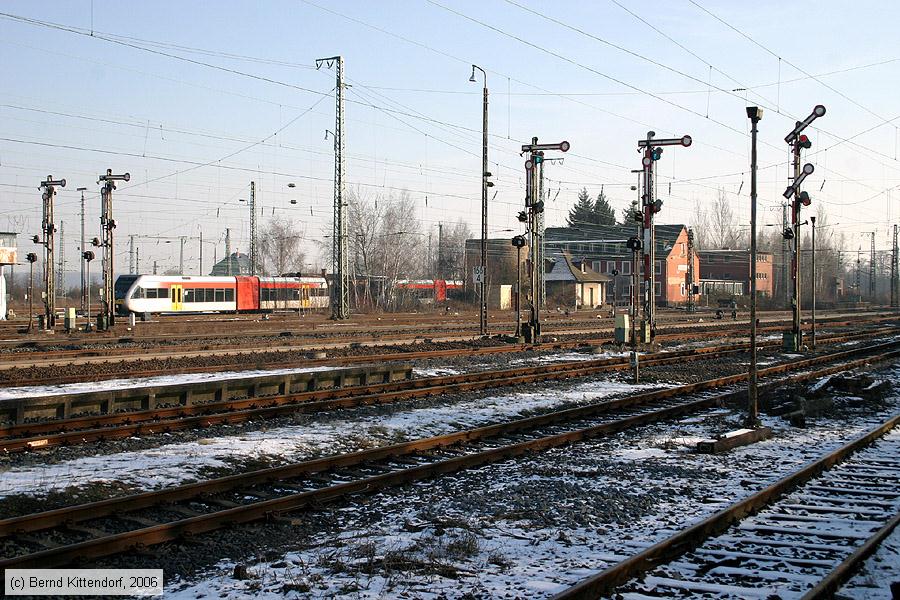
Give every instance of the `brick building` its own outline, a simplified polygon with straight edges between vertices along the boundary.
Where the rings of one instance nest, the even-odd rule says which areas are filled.
[[[725,293],[737,295],[749,295],[750,285],[750,250],[724,250],[704,250],[700,255],[700,284],[705,293]],[[772,297],[773,292],[774,276],[773,269],[774,254],[770,252],[757,252],[757,292],[761,295]]]
[[[576,228],[548,228],[545,233],[545,244],[548,254],[552,251],[566,252],[576,261],[585,259],[595,272],[610,275],[612,279],[605,289],[607,301],[621,306],[628,304],[631,291],[631,275],[632,253],[625,245],[625,241],[636,234],[637,227],[629,225],[602,226],[598,225],[580,225]],[[688,300],[688,239],[686,226],[676,225],[655,225],[656,248],[655,283],[655,297],[657,305],[674,306],[685,304]],[[694,252],[694,280],[699,281],[699,257]],[[613,270],[618,270],[619,276],[612,277]]]

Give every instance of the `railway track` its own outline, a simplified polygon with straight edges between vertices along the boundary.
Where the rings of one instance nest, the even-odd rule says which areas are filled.
[[[629,357],[616,357],[591,360],[478,372],[287,394],[235,399],[187,406],[183,405],[145,410],[119,410],[110,404],[105,414],[82,416],[0,426],[0,452],[18,452],[62,446],[106,441],[140,435],[167,433],[179,430],[208,427],[276,417],[288,414],[321,412],[367,405],[392,403],[404,400],[554,380],[559,380],[631,369]],[[642,368],[682,362],[714,359],[745,352],[749,344],[739,343],[672,352],[659,352],[640,356]],[[838,343],[874,336],[873,332],[822,337],[821,344]],[[780,346],[779,340],[757,344],[761,348]],[[140,389],[135,389],[135,395],[140,397]]]
[[[386,338],[400,340],[432,338],[475,339],[480,337],[471,324],[439,324],[430,323],[399,327],[395,325],[374,325],[367,328],[342,331],[318,331],[313,327],[306,327],[295,330],[281,327],[258,331],[221,332],[184,335],[118,335],[112,336],[22,340],[0,340],[0,350],[20,349],[16,353],[6,352],[0,353],[0,362],[8,355],[22,360],[22,354],[40,354],[42,358],[57,358],[119,354],[123,355],[145,353],[149,351],[178,351],[216,349],[225,350],[246,348],[247,342],[255,338],[263,338],[259,343],[271,345],[271,337],[283,338],[278,346],[303,346],[313,344],[346,344],[349,337],[355,342],[383,343]],[[545,336],[582,334],[603,332],[612,333],[613,329],[608,319],[600,328],[597,319],[572,321],[555,321],[546,323]],[[821,315],[818,322],[841,321],[854,324],[891,318],[881,313]],[[701,330],[724,323],[713,321],[701,326],[694,322],[678,324],[684,317],[666,325],[666,329]],[[46,347],[70,346],[79,344],[104,345],[124,345],[120,348],[84,347],[57,350],[41,350]],[[762,319],[761,323],[786,323],[790,320],[783,316],[770,316]],[[514,323],[494,323],[494,329],[504,333],[514,330]],[[730,325],[747,327],[748,321],[743,319],[738,321],[728,321]],[[220,343],[223,338],[242,338],[240,343]],[[157,346],[124,347],[125,344],[161,344]],[[180,343],[172,344],[177,339]]]
[[[746,390],[734,388],[745,380],[747,375],[735,375],[502,423],[379,448],[318,459],[154,491],[9,518],[0,521],[0,568],[55,567],[77,560],[84,561],[177,540],[245,522],[279,518],[284,514],[342,498],[492,463],[708,408],[743,396]],[[900,357],[900,342],[890,342],[798,361],[761,370],[760,375],[767,378],[792,371],[796,374],[762,385],[764,393],[790,382],[806,381],[836,372]],[[814,369],[819,365],[837,360],[840,364]]]
[[[520,344],[509,344],[445,350],[402,353],[359,355],[285,362],[280,361],[260,364],[254,357],[264,353],[288,353],[322,351],[324,346],[286,345],[233,349],[229,346],[204,346],[197,350],[187,351],[181,346],[172,347],[165,351],[138,348],[41,352],[37,358],[14,355],[0,356],[0,372],[3,376],[0,386],[58,384],[121,377],[116,373],[89,373],[56,377],[23,378],[16,375],[19,369],[61,367],[75,365],[88,365],[118,362],[131,365],[127,373],[129,377],[147,377],[167,374],[235,370],[259,369],[268,364],[282,368],[388,360],[415,360],[479,354],[490,354],[531,350],[562,349],[613,342],[610,338],[551,341],[540,345]],[[662,330],[656,341],[690,341],[707,337],[746,333],[742,327],[712,323],[706,326],[684,326]],[[206,365],[197,367],[177,366],[170,369],[140,369],[140,363],[153,360],[181,360],[200,359],[206,357],[231,357],[235,361],[212,366]],[[821,326],[830,328],[893,321],[895,317],[880,317],[867,321],[824,321]],[[471,342],[474,338],[429,340],[437,343]],[[776,324],[759,328],[760,333],[781,331],[780,327]],[[378,344],[364,344],[371,346],[387,346],[405,342],[402,340],[394,340]],[[581,333],[595,334],[604,330]]]
[[[900,523],[900,432],[894,429],[900,422],[900,413],[855,440],[827,454],[773,484],[556,596],[557,600],[576,600],[611,596],[633,598],[662,597],[714,594],[716,598],[830,598],[886,536]]]

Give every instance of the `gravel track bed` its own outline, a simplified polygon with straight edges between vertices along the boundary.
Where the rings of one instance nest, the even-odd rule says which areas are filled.
[[[0,518],[31,512],[37,507],[46,509],[236,473],[345,452],[354,451],[567,408],[633,393],[650,386],[700,381],[744,371],[740,354],[731,362],[709,360],[642,368],[642,388],[632,387],[629,374],[621,373],[556,382],[524,385],[516,388],[456,394],[379,406],[369,406],[315,415],[290,415],[262,421],[130,438],[82,446],[64,447],[23,454],[17,453],[0,457]],[[486,367],[509,366],[523,358],[500,355],[485,357]],[[471,368],[471,361],[460,357],[459,364]],[[544,360],[555,355],[546,352]],[[781,355],[766,357],[773,361]]]
[[[15,385],[17,381],[45,379],[50,382],[57,378],[91,376],[127,376],[135,371],[169,371],[174,374],[186,368],[217,367],[233,365],[237,360],[251,368],[274,368],[282,364],[302,361],[315,353],[316,349],[300,349],[296,351],[272,352],[258,352],[239,358],[223,355],[211,355],[186,358],[150,359],[135,361],[120,362],[112,358],[109,362],[78,365],[62,365],[49,367],[31,367],[0,370],[0,385]],[[330,348],[324,350],[329,358],[343,358],[364,357],[394,353],[472,349],[508,346],[506,342],[493,338],[458,342],[423,342],[377,346]],[[587,335],[557,336],[559,340],[576,341],[592,339]],[[276,344],[284,339],[274,337],[271,343]]]
[[[836,395],[831,413],[810,421],[807,429],[792,429],[779,419],[764,418],[775,431],[773,439],[719,455],[700,455],[688,450],[697,439],[740,427],[740,410],[716,409],[680,419],[487,466],[298,513],[293,523],[258,524],[193,539],[191,544],[168,544],[154,549],[152,556],[122,556],[103,560],[92,566],[166,569],[167,597],[188,598],[244,597],[259,594],[275,597],[346,598],[544,598],[769,484],[808,461],[844,443],[900,409],[900,399],[895,392],[884,401],[866,403]],[[885,372],[892,381],[900,381],[900,369],[893,367]],[[247,577],[235,577],[237,566],[246,567]]]

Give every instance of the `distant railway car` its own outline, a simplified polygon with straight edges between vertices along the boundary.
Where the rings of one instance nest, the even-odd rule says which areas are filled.
[[[398,295],[404,298],[417,300],[419,304],[430,304],[444,302],[448,299],[448,292],[454,292],[462,290],[462,282],[451,280],[398,280],[395,285],[395,289]]]
[[[295,310],[321,308],[326,308],[329,304],[327,284],[324,278],[310,277],[282,277],[266,278],[254,277],[159,276],[151,275],[123,275],[118,277],[115,286],[115,303],[118,314],[142,313],[256,312],[289,309]]]

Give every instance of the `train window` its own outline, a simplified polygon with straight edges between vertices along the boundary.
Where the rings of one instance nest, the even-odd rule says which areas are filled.
[[[155,288],[148,288],[145,290],[146,294],[146,298],[149,299],[156,299],[157,297],[157,289]]]
[[[164,288],[157,288],[157,297],[160,298],[167,298],[169,297],[169,293],[168,289]]]
[[[224,302],[225,300],[225,290],[220,288],[219,289],[215,289],[215,301],[218,302]]]
[[[234,289],[229,288],[224,290],[225,297],[225,301],[228,302],[233,302],[234,300]]]
[[[138,287],[136,287],[133,292],[131,298],[134,299],[139,299],[144,298],[144,288]]]
[[[184,303],[193,303],[195,300],[195,290],[191,288],[184,289]]]
[[[215,290],[211,288],[207,288],[205,291],[205,301],[208,302],[214,302],[215,300]]]

